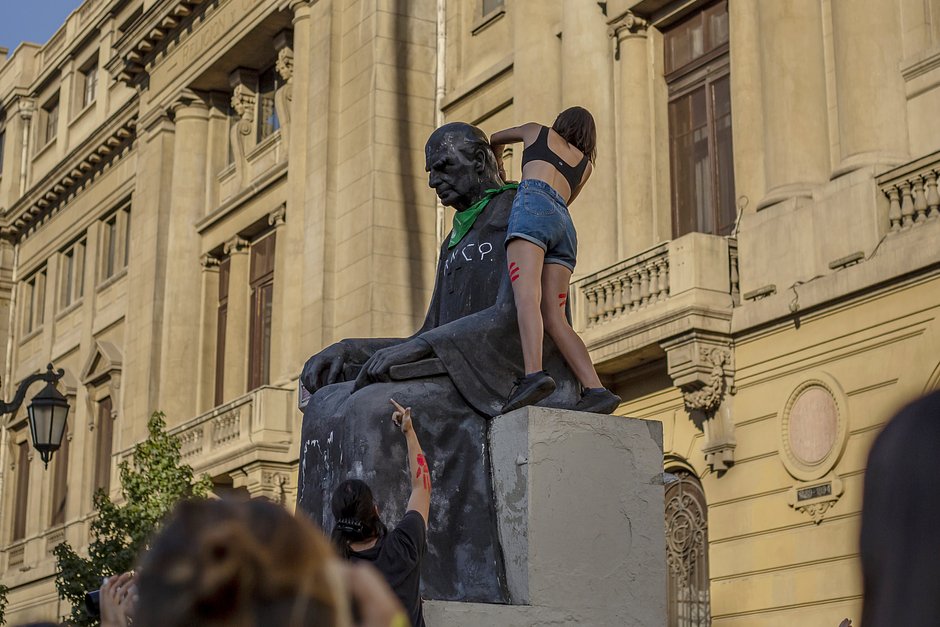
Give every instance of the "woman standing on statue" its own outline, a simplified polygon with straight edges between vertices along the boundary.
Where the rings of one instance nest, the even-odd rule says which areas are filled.
[[[391,400],[396,409],[392,414],[392,420],[406,438],[412,488],[405,515],[395,528],[389,531],[381,519],[370,488],[365,482],[355,479],[343,481],[333,494],[331,506],[336,522],[331,537],[342,555],[349,560],[370,562],[380,571],[405,608],[414,627],[424,627],[423,609],[419,591],[421,566],[427,543],[426,537],[430,503],[431,487],[430,471],[413,426],[410,406],[406,408]]]
[[[491,141],[502,178],[506,179],[502,161],[503,146],[523,141],[522,178],[511,211],[506,240],[508,269],[512,284],[524,359],[525,376],[517,380],[508,400],[502,409],[503,413],[534,404],[550,395],[555,390],[555,381],[542,367],[542,346],[545,332],[552,338],[583,387],[582,395],[574,410],[610,414],[622,400],[601,384],[585,345],[567,321],[566,311],[569,281],[576,265],[577,239],[575,228],[568,210],[592,174],[596,153],[596,130],[592,113],[581,107],[572,107],[560,113],[551,128],[533,122],[493,133]]]

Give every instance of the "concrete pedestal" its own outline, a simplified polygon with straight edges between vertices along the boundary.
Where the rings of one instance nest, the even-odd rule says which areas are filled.
[[[663,627],[666,619],[666,578],[662,468],[662,427],[660,422],[534,407],[528,407],[495,419],[490,430],[490,449],[499,528],[512,606],[427,601],[424,610],[429,627],[463,626],[609,625],[628,627]]]

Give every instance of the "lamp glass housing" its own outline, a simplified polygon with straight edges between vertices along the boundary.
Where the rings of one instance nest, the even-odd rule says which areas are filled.
[[[45,387],[33,398],[28,407],[29,424],[34,447],[40,454],[41,458],[46,466],[53,453],[60,447],[67,423],[67,417],[70,409],[67,399],[55,387],[52,383],[47,383]]]

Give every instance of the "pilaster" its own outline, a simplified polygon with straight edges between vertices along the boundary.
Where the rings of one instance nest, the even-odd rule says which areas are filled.
[[[202,268],[201,278],[199,329],[200,336],[197,354],[198,358],[197,369],[198,385],[196,403],[196,412],[201,414],[211,409],[215,404],[214,392],[215,386],[218,322],[219,290],[219,258],[209,255],[203,255],[200,260]]]
[[[125,354],[135,356],[128,363],[124,413],[130,419],[123,421],[123,428],[132,430],[120,439],[125,443],[145,438],[146,417],[159,407],[159,389],[164,306],[168,227],[173,183],[173,159],[175,135],[175,125],[166,110],[153,109],[141,115],[138,145],[138,171],[148,174],[137,178],[131,222],[130,245],[133,254],[128,268]]]
[[[224,254],[229,257],[229,279],[228,302],[224,357],[223,401],[229,401],[245,393],[247,376],[250,296],[248,287],[249,279],[249,243],[242,238],[234,237],[224,244]]]

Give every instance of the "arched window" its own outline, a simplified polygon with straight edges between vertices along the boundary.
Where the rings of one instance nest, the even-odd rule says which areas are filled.
[[[711,624],[708,561],[707,506],[701,485],[695,475],[684,468],[674,468],[666,472],[665,509],[668,579],[668,627],[707,627]]]

